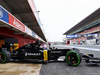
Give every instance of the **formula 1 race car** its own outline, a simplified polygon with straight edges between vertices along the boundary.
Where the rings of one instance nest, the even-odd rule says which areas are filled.
[[[85,62],[89,64],[100,64],[100,58],[98,57],[94,57],[94,55],[92,54],[85,54],[81,57],[85,58]]]
[[[40,44],[38,43],[31,43],[26,45],[25,45],[21,47],[16,50],[12,50],[14,51],[12,52],[8,50],[6,49],[8,48],[1,48],[0,51],[0,63],[4,63],[8,62],[12,60],[17,60],[21,61],[19,60],[24,61],[33,61],[37,62],[40,61],[44,63],[46,63],[52,61],[60,61],[57,59],[61,56],[65,56],[65,58],[64,62],[67,62],[68,65],[73,66],[78,66],[81,62],[82,58],[81,54],[78,49],[72,48],[74,49],[52,49],[52,48],[45,50],[42,48],[40,48]]]

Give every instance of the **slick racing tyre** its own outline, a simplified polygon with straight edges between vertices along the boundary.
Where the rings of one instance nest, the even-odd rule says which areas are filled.
[[[73,51],[69,51],[66,55],[66,62],[67,62],[69,66],[78,66],[81,62],[82,58],[80,54],[77,52]]]
[[[1,53],[0,51],[0,63],[5,63],[9,62],[9,61],[11,57],[11,56],[10,52],[6,51],[2,51]]]

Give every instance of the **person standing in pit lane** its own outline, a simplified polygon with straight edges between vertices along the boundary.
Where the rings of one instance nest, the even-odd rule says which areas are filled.
[[[47,43],[44,44],[44,49],[47,50]]]
[[[47,44],[46,43],[42,43],[40,47],[46,50],[47,50]]]
[[[48,46],[49,44],[49,49],[51,47],[51,43],[49,41]]]

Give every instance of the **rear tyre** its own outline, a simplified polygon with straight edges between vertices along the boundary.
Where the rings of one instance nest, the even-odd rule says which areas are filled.
[[[80,54],[77,52],[73,51],[69,51],[66,55],[66,62],[67,62],[69,66],[78,66],[81,62],[82,58]]]
[[[0,63],[5,63],[9,62],[9,61],[11,57],[11,56],[10,52],[6,51],[2,51],[1,53],[0,51]]]

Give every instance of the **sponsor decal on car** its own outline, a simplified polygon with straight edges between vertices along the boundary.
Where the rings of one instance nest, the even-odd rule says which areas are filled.
[[[61,51],[51,51],[51,53],[61,53]]]
[[[40,53],[25,53],[25,56],[40,56],[42,54]]]

